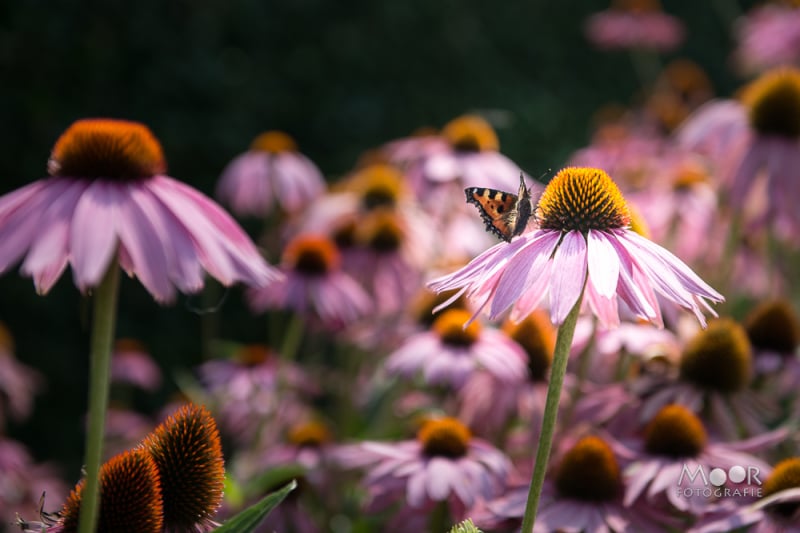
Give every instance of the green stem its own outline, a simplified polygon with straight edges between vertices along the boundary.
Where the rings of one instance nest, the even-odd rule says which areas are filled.
[[[102,461],[102,454],[105,420],[109,394],[110,362],[115,328],[119,279],[119,269],[116,262],[112,262],[95,292],[94,298],[90,361],[88,422],[85,457],[85,484],[82,490],[78,533],[91,533],[95,530],[99,508],[99,472]]]
[[[521,529],[522,533],[531,533],[533,529],[553,440],[562,386],[566,372],[570,349],[582,301],[582,294],[558,330],[550,378],[548,385],[545,408],[533,473]]]
[[[304,324],[304,318],[298,313],[292,313],[291,317],[287,326],[283,333],[283,337],[280,349],[280,354],[283,359],[288,362],[294,361],[301,343],[305,329]]]

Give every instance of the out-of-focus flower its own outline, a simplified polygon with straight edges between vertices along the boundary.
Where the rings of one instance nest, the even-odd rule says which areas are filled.
[[[85,119],[74,122],[55,143],[48,165],[50,178],[40,180],[0,197],[0,273],[25,256],[21,271],[32,277],[39,293],[47,293],[69,264],[76,284],[82,292],[96,287],[111,264],[117,262],[131,276],[136,276],[157,301],[168,302],[174,299],[176,288],[183,292],[196,292],[203,287],[203,269],[226,286],[240,281],[251,285],[262,286],[280,277],[276,270],[266,264],[247,235],[217,204],[198,191],[165,175],[166,164],[160,144],[147,127],[139,123],[107,119]]]
[[[675,403],[685,406],[695,413],[705,413],[707,422],[712,430],[728,438],[735,438],[742,434],[755,435],[763,433],[780,412],[775,398],[749,388],[753,375],[752,351],[744,328],[732,319],[724,318],[710,322],[708,328],[697,332],[684,346],[678,366],[678,379],[674,381],[664,376],[646,376],[635,386],[645,398],[640,414],[642,420],[649,420],[665,405]]]
[[[664,530],[665,525],[670,524],[669,519],[646,502],[639,502],[630,506],[623,505],[623,495],[625,487],[618,459],[607,442],[596,436],[585,436],[563,452],[550,478],[545,481],[538,513],[533,529],[534,533],[549,533],[553,531],[640,531],[656,533]],[[520,520],[523,516],[528,490],[527,486],[509,489],[502,497],[487,503],[486,525],[476,515],[472,515],[480,527],[490,527],[494,523],[503,523]]]
[[[753,349],[754,365],[756,373],[760,375],[778,373],[789,378],[785,383],[789,386],[795,386],[800,384],[800,360],[796,351],[800,345],[800,319],[791,302],[783,298],[763,300],[748,313],[743,322],[749,340]]]
[[[233,212],[240,216],[254,216],[263,217],[269,214],[276,206],[291,214],[299,212],[325,191],[325,181],[320,171],[312,161],[298,151],[295,141],[286,133],[279,131],[268,131],[259,135],[252,143],[249,150],[232,160],[223,171],[215,195],[231,207]]]
[[[306,318],[317,320],[325,327],[332,329],[340,329],[365,316],[372,308],[370,297],[356,280],[342,270],[340,253],[335,243],[326,236],[320,235],[303,234],[295,237],[287,244],[283,252],[282,269],[286,278],[261,289],[255,288],[248,291],[248,301],[253,310],[261,312],[267,309],[289,309]]]
[[[728,188],[731,205],[738,210],[748,208],[756,210],[755,214],[749,215],[755,228],[768,222],[774,224],[787,224],[789,229],[800,227],[800,214],[795,207],[800,194],[800,69],[781,66],[767,72],[743,89],[740,102],[716,101],[701,107],[684,125],[679,135],[682,143],[710,155],[718,165],[721,178]],[[765,196],[754,193],[762,179],[766,181]]]
[[[512,467],[503,454],[488,443],[472,436],[468,428],[456,419],[445,418],[427,420],[421,427],[416,439],[394,443],[364,442],[341,449],[338,455],[340,463],[348,467],[367,467],[367,473],[362,483],[368,488],[372,500],[368,506],[372,509],[395,503],[399,497],[404,500],[404,507],[423,511],[436,502],[448,502],[451,515],[456,520],[465,518],[465,511],[480,499],[488,499],[497,495]]]
[[[153,425],[153,420],[139,413],[112,405],[108,409],[106,418],[104,448],[103,453],[105,458],[109,458],[134,447],[148,435]]]
[[[773,67],[784,65],[800,66],[800,10],[795,2],[774,2],[755,7],[738,22],[736,34],[738,45],[734,53],[734,59],[741,70],[746,74],[758,73]]]
[[[8,415],[17,422],[26,419],[32,413],[34,396],[43,387],[43,378],[36,370],[17,361],[14,355],[14,342],[10,332],[4,324],[0,321],[0,428],[5,427],[5,420]]]
[[[118,339],[115,345],[111,363],[111,382],[129,384],[151,392],[156,391],[161,384],[162,377],[160,369],[151,357],[144,345],[135,339]]]
[[[784,460],[777,464],[764,482],[761,497],[758,501],[749,505],[741,505],[731,512],[724,513],[701,520],[696,526],[690,529],[688,533],[725,533],[752,525],[751,533],[800,533],[800,458],[793,457]]]
[[[713,92],[710,80],[702,68],[692,61],[685,59],[678,59],[669,63],[661,73],[655,83],[653,90],[647,98],[644,109],[646,115],[653,118],[665,131],[670,132],[680,125],[691,112],[712,97]]]
[[[421,372],[425,381],[430,384],[446,384],[458,389],[477,369],[484,369],[498,379],[506,383],[524,380],[526,370],[526,357],[524,351],[504,333],[490,327],[485,327],[476,321],[464,327],[470,316],[469,311],[454,309],[444,313],[435,320],[430,330],[413,335],[402,345],[390,355],[386,363],[388,373],[411,377]]]
[[[698,470],[707,476],[713,468],[721,468],[726,471],[735,466],[749,466],[765,473],[770,466],[754,454],[765,450],[785,439],[787,434],[785,430],[771,431],[747,440],[728,442],[710,439],[701,420],[685,407],[678,405],[667,405],[658,412],[645,428],[642,437],[617,443],[620,453],[628,458],[629,463],[625,470],[626,484],[624,504],[631,505],[641,497],[655,503],[664,498],[676,509],[698,516],[711,509],[719,501],[704,490],[703,477],[698,475]]]
[[[628,207],[618,188],[607,174],[600,169],[568,167],[560,171],[550,182],[539,200],[537,211],[538,226],[507,243],[503,242],[487,250],[457,272],[430,282],[428,286],[437,291],[460,289],[456,295],[466,294],[481,309],[488,307],[490,317],[497,317],[511,308],[511,320],[519,320],[540,306],[548,296],[551,321],[560,326],[585,290],[585,301],[606,327],[619,325],[618,300],[623,301],[636,317],[662,325],[661,312],[656,294],[694,313],[701,324],[705,324],[703,309],[712,312],[705,300],[722,301],[723,297],[704,282],[674,255],[628,229],[631,219]]]
[[[662,11],[658,0],[614,0],[610,9],[593,14],[586,22],[586,34],[589,41],[600,49],[651,49],[664,52],[674,49],[683,42],[685,32],[684,27],[680,20]]]

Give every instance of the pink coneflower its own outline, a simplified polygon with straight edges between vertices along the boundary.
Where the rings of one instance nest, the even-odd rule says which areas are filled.
[[[470,313],[464,310],[454,309],[444,313],[436,319],[430,330],[414,335],[390,355],[386,363],[386,369],[391,374],[398,374],[409,377],[421,372],[425,381],[430,384],[446,384],[456,388],[461,387],[472,373],[481,368],[504,382],[522,381],[526,372],[526,356],[521,347],[502,332],[482,325],[476,321],[464,327],[464,323],[469,319]]]
[[[289,309],[303,316],[318,320],[323,326],[334,329],[342,328],[365,316],[372,308],[371,299],[358,282],[348,274],[342,271],[340,253],[335,243],[327,237],[320,235],[303,234],[297,236],[287,244],[283,252],[282,269],[286,278],[262,289],[253,289],[248,292],[248,300],[252,309],[259,312],[269,309]]]
[[[619,325],[618,298],[636,317],[662,325],[662,318],[656,294],[692,312],[704,324],[703,309],[713,313],[705,300],[724,301],[723,297],[704,282],[674,255],[628,229],[631,218],[628,208],[618,188],[607,174],[600,169],[568,167],[559,172],[551,181],[540,198],[537,210],[538,227],[519,236],[508,243],[502,242],[487,250],[457,272],[430,282],[429,286],[437,292],[459,288],[457,295],[465,294],[477,302],[479,310],[488,307],[490,317],[495,318],[511,308],[511,318],[517,320],[533,311],[549,296],[551,322],[561,325],[584,291],[590,308],[605,326]]]
[[[54,146],[48,166],[51,177],[30,184],[0,198],[0,273],[24,256],[21,272],[32,276],[39,293],[47,293],[69,264],[72,268],[75,284],[83,291],[96,287],[112,262],[118,262],[127,273],[137,277],[157,301],[166,302],[174,300],[176,288],[183,292],[196,292],[203,287],[203,269],[227,286],[239,281],[261,287],[279,276],[261,257],[253,244],[239,226],[215,203],[198,191],[164,174],[166,166],[160,144],[146,126],[134,122],[106,119],[83,119],[75,122],[65,131]]]
[[[800,10],[795,2],[775,2],[757,7],[746,14],[739,22],[736,33],[738,44],[734,57],[739,67],[746,73],[757,73],[770,68],[782,65],[793,65],[800,66]]]
[[[151,392],[156,391],[161,384],[162,377],[160,369],[151,357],[143,344],[136,339],[117,339],[111,363],[111,382],[129,384]]]
[[[456,419],[446,417],[424,421],[415,439],[395,443],[363,442],[341,450],[340,459],[344,466],[369,468],[362,483],[370,490],[375,504],[396,502],[398,498],[404,498],[404,506],[419,510],[430,509],[432,502],[447,502],[452,519],[464,518],[464,512],[478,500],[492,498],[498,494],[511,467],[503,453],[481,439],[472,437],[469,429]]]
[[[777,464],[764,482],[760,499],[752,504],[741,506],[730,512],[704,519],[690,529],[688,533],[725,533],[748,526],[755,526],[747,531],[754,533],[800,533],[800,458],[793,457],[784,460]]]
[[[697,332],[684,346],[678,364],[677,381],[663,376],[645,377],[635,385],[645,397],[641,411],[641,419],[648,420],[665,405],[675,403],[685,406],[696,413],[706,413],[708,425],[715,431],[732,439],[742,434],[753,435],[763,433],[780,413],[776,400],[772,395],[761,393],[750,388],[753,375],[752,351],[744,328],[732,319],[724,318],[710,322],[708,328]]]
[[[713,102],[700,108],[694,116],[689,118],[680,135],[683,144],[696,147],[710,154],[720,166],[721,178],[729,186],[731,204],[738,210],[752,205],[761,198],[753,193],[761,182],[765,182],[766,198],[762,205],[755,205],[759,210],[756,217],[760,224],[767,222],[782,222],[796,229],[800,223],[800,216],[796,207],[796,200],[800,195],[800,108],[800,69],[785,67],[768,71],[743,89],[740,102],[722,101]]]
[[[252,143],[248,151],[238,156],[228,164],[221,175],[216,194],[224,202],[230,205],[235,214],[242,216],[267,216],[276,205],[288,213],[295,213],[306,207],[310,202],[322,194],[325,189],[325,181],[317,166],[309,159],[298,151],[294,140],[286,133],[279,131],[268,131],[259,135]]]
[[[775,430],[747,440],[730,442],[715,441],[709,437],[700,419],[685,407],[678,405],[668,405],[661,409],[645,428],[642,437],[634,440],[616,443],[620,452],[628,458],[629,463],[625,470],[627,486],[624,501],[626,505],[631,505],[641,497],[656,503],[665,498],[674,508],[698,516],[711,509],[726,494],[723,488],[717,493],[705,485],[699,470],[707,477],[714,468],[721,468],[727,473],[733,467],[745,468],[751,467],[765,473],[769,468],[768,464],[752,453],[760,452],[784,440],[787,434],[786,430]],[[741,485],[738,493],[730,492],[738,497],[754,497],[761,480],[751,480],[752,486]],[[741,481],[732,476],[731,483],[724,486],[733,489]],[[712,487],[723,487],[722,483],[715,483]]]
[[[563,455],[556,465],[551,479],[545,482],[539,514],[533,528],[534,533],[549,533],[555,531],[612,531],[618,533],[628,531],[661,532],[670,521],[646,502],[639,502],[631,506],[623,505],[623,496],[625,488],[619,461],[609,444],[598,436],[586,436],[574,443]],[[522,517],[528,490],[527,485],[507,490],[502,497],[487,503],[486,525],[518,521]],[[477,526],[482,527],[484,522],[475,516]]]
[[[771,375],[778,377],[781,386],[778,390],[783,393],[794,392],[800,381],[800,360],[797,355],[797,349],[800,344],[800,319],[791,302],[783,298],[763,300],[748,313],[743,322],[749,340],[753,349],[754,369],[757,376]]]
[[[200,381],[208,390],[220,413],[220,424],[225,433],[241,443],[250,443],[260,432],[265,421],[278,421],[291,420],[305,411],[297,397],[316,393],[315,386],[301,369],[289,363],[281,362],[278,355],[261,345],[247,345],[238,350],[230,360],[213,360],[203,363],[198,370]],[[279,383],[285,385],[279,392]]]
[[[610,9],[593,14],[586,22],[586,34],[590,42],[602,49],[653,49],[659,51],[668,51],[680,45],[684,38],[684,28],[680,20],[663,12],[658,0],[614,0]]]
[[[518,186],[519,167],[499,152],[499,141],[493,128],[486,120],[476,115],[463,115],[452,120],[443,127],[440,135],[449,143],[449,150],[442,152],[436,151],[426,159],[422,171],[423,179],[422,190],[425,191],[436,185],[456,181],[460,187],[475,186],[489,187],[501,190],[515,191]]]

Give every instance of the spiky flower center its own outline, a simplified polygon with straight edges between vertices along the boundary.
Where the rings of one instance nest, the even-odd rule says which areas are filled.
[[[597,502],[611,500],[618,496],[622,487],[620,467],[609,445],[603,440],[595,436],[587,436],[579,440],[563,457],[557,466],[554,478],[557,490],[564,497],[587,501]]]
[[[426,420],[417,433],[417,438],[421,442],[424,453],[429,456],[439,456],[451,458],[458,458],[464,456],[467,452],[471,436],[470,430],[457,419],[449,417]]]
[[[287,436],[288,441],[296,446],[305,447],[318,447],[331,441],[332,439],[331,434],[326,425],[318,421],[313,420],[291,426],[288,431]]]
[[[144,449],[134,449],[115,456],[101,466],[100,473],[100,491],[101,495],[97,531],[110,532],[140,531],[145,532],[161,532],[163,528],[163,502],[158,470],[151,456]],[[86,480],[82,480],[72,491],[61,512],[61,518],[64,533],[77,531],[83,488]]]
[[[142,352],[146,353],[147,349],[142,342],[136,339],[130,338],[120,338],[115,341],[114,347],[114,351],[119,353],[126,352]]]
[[[224,475],[224,466],[220,438],[214,419],[204,407],[189,404],[181,408],[155,429],[145,440],[142,445],[154,459],[160,475],[164,502],[164,526],[170,530],[183,531],[193,531],[200,525],[207,525],[222,502]]]
[[[762,497],[766,498],[781,491],[796,488],[800,488],[800,457],[792,457],[784,460],[778,463],[774,468],[770,476],[766,479],[762,488]],[[799,510],[800,504],[793,502],[784,502],[771,507],[770,511],[782,516],[791,517]]]
[[[471,313],[464,309],[447,309],[433,322],[432,329],[440,338],[443,343],[453,346],[470,346],[477,340],[481,332],[481,325],[476,321],[471,322],[468,326],[464,327],[471,317]]]
[[[321,276],[339,267],[340,261],[340,255],[337,247],[334,242],[325,236],[308,234],[298,236],[288,243],[283,253],[283,262],[291,269],[300,274],[308,276]]]
[[[706,171],[698,164],[691,164],[687,163],[680,167],[674,177],[673,186],[674,189],[679,191],[684,190],[688,190],[699,184],[708,183],[709,177]]]
[[[260,134],[253,140],[250,146],[250,150],[276,154],[287,152],[297,152],[297,146],[293,138],[285,132],[275,130],[271,130]]]
[[[742,93],[742,101],[748,109],[750,123],[754,130],[763,135],[771,135],[794,139],[800,138],[800,70],[792,67],[781,67],[767,72],[747,86]]]
[[[505,322],[503,329],[510,337],[524,348],[528,356],[528,367],[530,380],[536,382],[545,381],[552,361],[555,344],[556,332],[546,313],[542,311],[535,311],[520,322],[516,324],[511,321]]]
[[[466,115],[454,119],[445,125],[442,131],[442,135],[456,151],[466,152],[497,151],[499,148],[499,141],[493,128],[487,121],[480,117],[472,115]]]
[[[357,241],[371,250],[379,254],[396,252],[402,245],[404,238],[404,231],[399,220],[396,212],[387,208],[383,208],[372,211],[362,219],[362,223],[356,228],[357,236],[356,234]]]
[[[244,346],[237,350],[234,357],[237,362],[243,366],[252,368],[263,364],[270,360],[273,356],[269,348],[260,344],[250,344]]]
[[[146,126],[137,122],[109,119],[83,119],[75,122],[61,135],[55,144],[48,162],[48,171],[50,175],[92,179],[99,178],[114,180],[133,180],[150,177],[166,172],[166,163],[160,143]]]
[[[579,231],[584,233],[590,230],[605,230],[626,227],[630,222],[630,211],[619,189],[605,171],[594,168],[568,167],[561,170],[549,183],[540,197],[537,216],[541,228],[563,231]]]
[[[745,319],[744,324],[748,337],[753,347],[757,349],[770,351],[782,354],[793,354],[800,342],[800,321],[791,303],[782,299],[763,302],[749,313]]]
[[[661,409],[645,428],[644,435],[644,442],[646,451],[653,454],[671,457],[695,457],[703,450],[707,441],[707,435],[704,427],[700,419],[685,407],[680,405],[667,405]]]
[[[396,205],[403,191],[403,175],[396,168],[383,164],[375,164],[367,167],[358,172],[352,179],[350,187],[360,195],[362,205],[367,211],[380,207],[392,207]]]
[[[746,387],[750,380],[752,363],[751,348],[744,328],[732,319],[724,318],[710,322],[708,328],[697,333],[687,344],[681,356],[679,368],[681,378],[702,388],[724,393],[733,393]]]

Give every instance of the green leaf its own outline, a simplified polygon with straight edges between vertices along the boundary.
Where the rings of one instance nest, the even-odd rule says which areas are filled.
[[[244,486],[242,490],[246,497],[251,497],[263,494],[268,491],[272,491],[294,479],[301,477],[306,473],[306,468],[299,464],[293,463],[273,468],[265,472]]]
[[[218,533],[249,533],[255,530],[269,513],[293,490],[297,487],[297,482],[294,480],[279,490],[268,495],[260,501],[229,519],[214,531]]]

